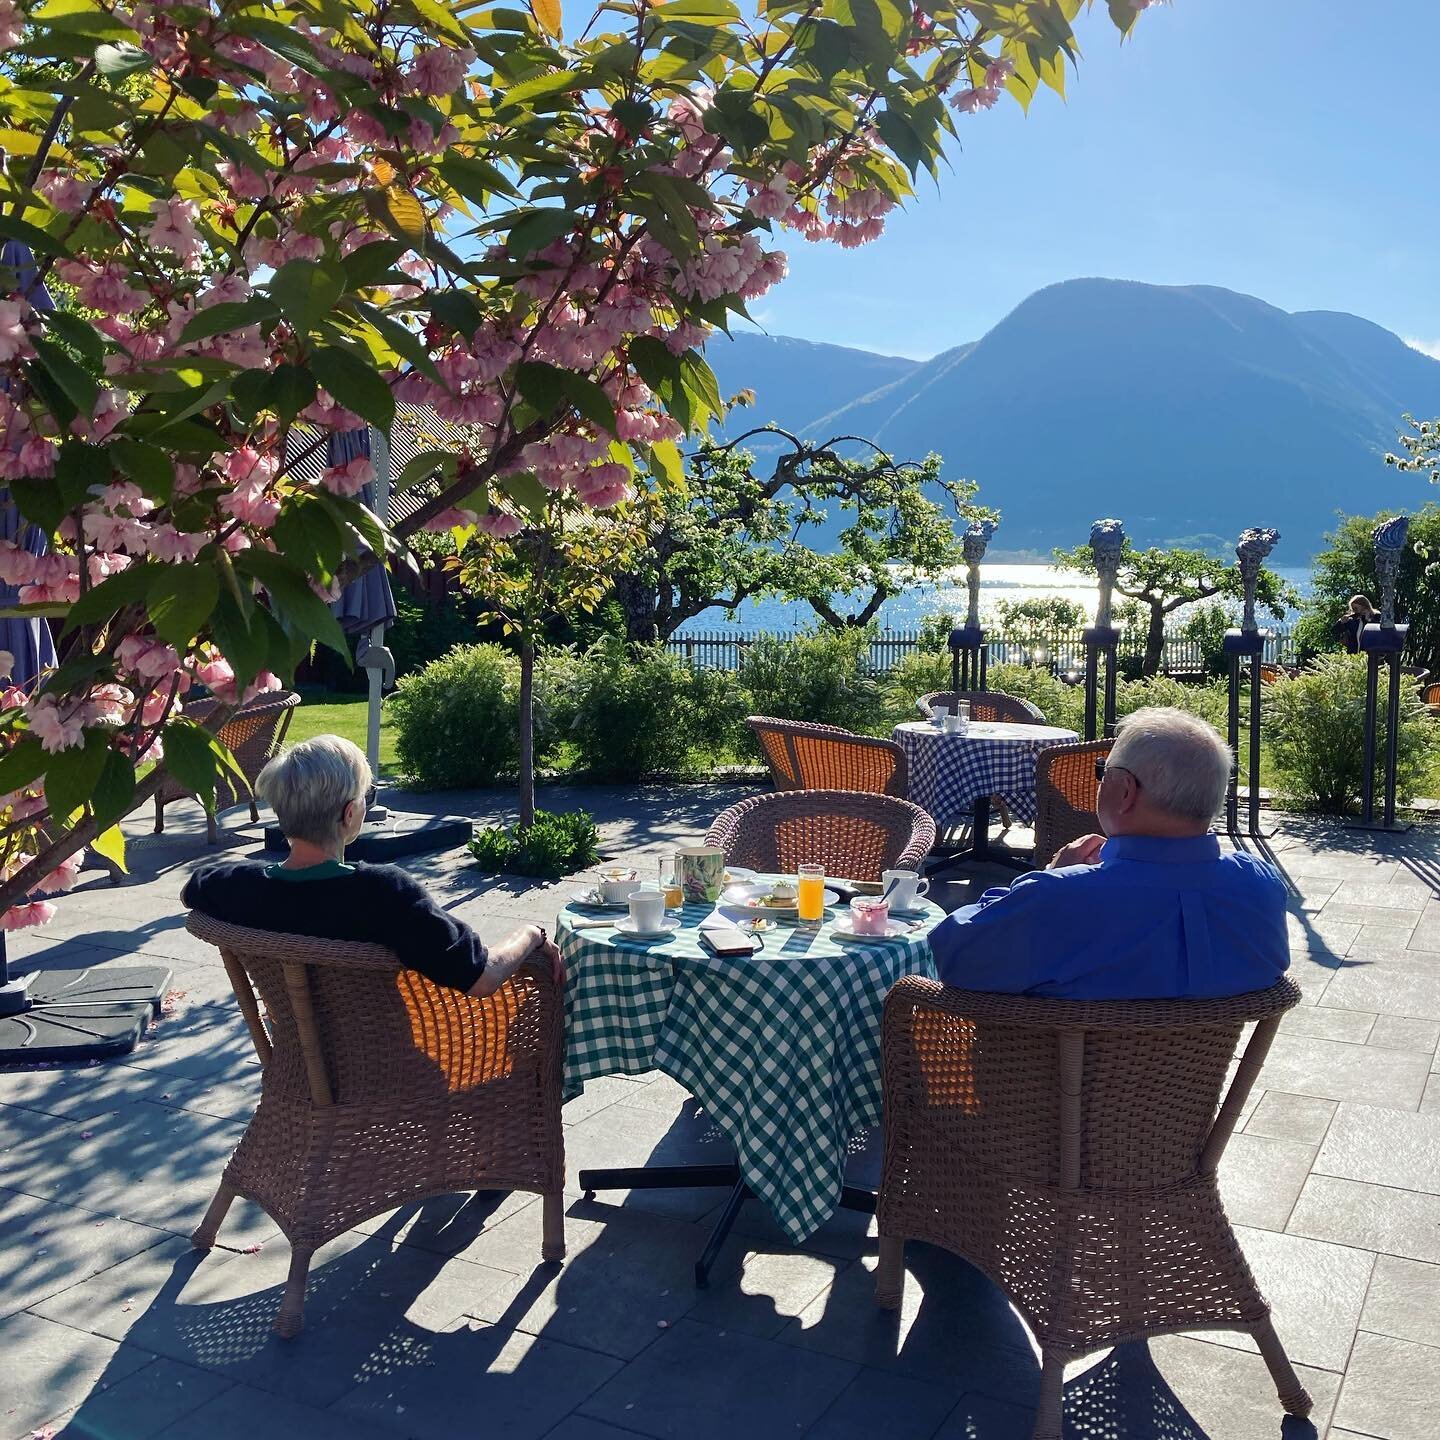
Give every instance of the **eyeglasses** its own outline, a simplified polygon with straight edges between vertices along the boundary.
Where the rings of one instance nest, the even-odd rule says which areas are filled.
[[[378,786],[373,782],[368,785],[363,797],[363,809],[366,813],[374,805],[378,792]],[[347,803],[342,809],[341,819],[343,823],[346,812],[353,801]]]
[[[1103,781],[1107,772],[1107,761],[1103,757],[1095,760],[1094,769],[1095,778],[1098,783]],[[1129,774],[1137,789],[1141,788],[1140,782],[1132,771],[1124,770],[1124,773]],[[1123,770],[1124,767],[1115,766],[1115,771]]]

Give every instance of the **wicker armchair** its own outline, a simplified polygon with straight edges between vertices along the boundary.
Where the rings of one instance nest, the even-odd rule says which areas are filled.
[[[917,699],[917,708],[926,719],[934,719],[934,706],[939,705],[953,712],[956,701],[969,702],[971,719],[982,722],[1003,722],[1025,724],[1045,724],[1046,716],[1034,705],[1025,699],[997,691],[928,692]]]
[[[1036,758],[1037,816],[1035,826],[1034,865],[1042,869],[1063,845],[1100,829],[1096,808],[1099,784],[1095,776],[1095,762],[1109,754],[1114,741],[1108,739],[1063,744],[1044,748]]]
[[[964,1257],[998,1284],[1033,1331],[1044,1359],[1035,1440],[1060,1440],[1063,1364],[1098,1349],[1167,1332],[1222,1328],[1249,1331],[1261,1351],[1286,1411],[1304,1417],[1312,1405],[1281,1345],[1221,1203],[1215,1174],[1220,1158],[1284,1013],[1298,1002],[1299,990],[1286,979],[1261,992],[1214,1000],[1080,1002],[960,991],[910,976],[890,990],[882,1023],[885,1151],[878,1207],[879,1247],[876,1300],[885,1309],[901,1304],[906,1239],[924,1240]],[[1229,1089],[1225,1076],[1248,1021],[1258,1022]]]
[[[1422,694],[1422,700],[1432,714],[1440,717],[1440,683],[1433,683],[1426,686]]]
[[[341,942],[242,928],[192,910],[187,928],[218,947],[263,1067],[261,1098],[192,1243],[208,1250],[236,1194],[261,1205],[292,1245],[288,1279],[274,1329],[287,1339],[301,1331],[307,1272],[314,1249],[372,1216],[426,1197],[476,1189],[519,1189],[543,1195],[543,1259],[562,1259],[564,1158],[561,1118],[562,1000],[548,970],[527,965],[484,1000],[434,985],[378,945]]]
[[[842,790],[889,795],[904,799],[908,793],[908,772],[905,752],[892,741],[855,734],[839,727],[750,715],[746,722],[756,737],[777,791],[816,790]]]
[[[235,776],[222,773],[217,776],[214,813],[207,815],[207,840],[213,845],[218,837],[216,817],[219,811],[236,804],[249,802],[251,822],[259,821],[259,813],[253,798],[253,788],[260,771],[283,742],[295,708],[301,701],[295,692],[273,692],[261,696],[235,713],[220,728],[218,736],[230,750],[249,784],[249,792],[240,793]],[[191,794],[168,772],[155,796],[155,834],[164,832],[164,806]],[[209,699],[197,701],[186,707],[186,716],[203,725],[218,703]]]
[[[706,844],[724,849],[727,862],[771,874],[793,873],[800,863],[822,863],[828,875],[860,881],[879,881],[885,869],[894,868],[918,869],[936,842],[935,823],[923,809],[907,801],[889,796],[831,790],[780,791],[747,799],[718,815],[706,838]]]

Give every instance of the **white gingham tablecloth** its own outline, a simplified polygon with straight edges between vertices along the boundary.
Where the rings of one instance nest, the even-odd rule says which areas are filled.
[[[839,1201],[850,1138],[881,1121],[880,1024],[884,998],[895,981],[910,973],[936,978],[927,934],[944,913],[926,901],[923,922],[905,937],[862,945],[838,943],[829,936],[835,909],[817,934],[782,925],[765,933],[766,949],[747,959],[718,959],[700,947],[697,927],[714,909],[706,904],[683,907],[681,931],[659,942],[632,942],[609,928],[575,931],[573,921],[596,918],[596,912],[569,905],[559,914],[556,938],[567,968],[565,1098],[580,1094],[584,1082],[607,1074],[659,1070],[686,1087],[734,1144],[741,1175],[795,1243],[802,1241],[834,1213]]]
[[[909,770],[909,799],[927,811],[942,828],[971,821],[976,801],[991,796],[1003,797],[1015,819],[1032,824],[1036,817],[1035,768],[1037,754],[1046,747],[1077,740],[1077,733],[1055,726],[996,722],[971,722],[964,733],[948,734],[929,721],[905,722],[894,729],[892,737],[906,753]]]

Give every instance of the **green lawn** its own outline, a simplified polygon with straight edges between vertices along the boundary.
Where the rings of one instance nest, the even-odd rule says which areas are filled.
[[[338,735],[350,740],[363,750],[366,746],[368,705],[365,696],[334,695],[329,693],[305,697],[295,712],[286,739],[295,743],[325,733]],[[395,751],[395,735],[387,716],[382,712],[380,736],[380,779],[397,780],[399,775]]]

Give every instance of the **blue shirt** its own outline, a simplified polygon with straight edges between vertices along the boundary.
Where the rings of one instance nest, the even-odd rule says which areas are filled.
[[[1269,987],[1288,967],[1285,884],[1273,866],[1243,853],[1222,855],[1215,834],[1179,839],[1124,835],[1106,840],[1099,863],[1029,873],[952,914],[932,932],[931,943],[940,978],[948,985],[972,990],[1080,999],[1128,999],[1226,996]]]

